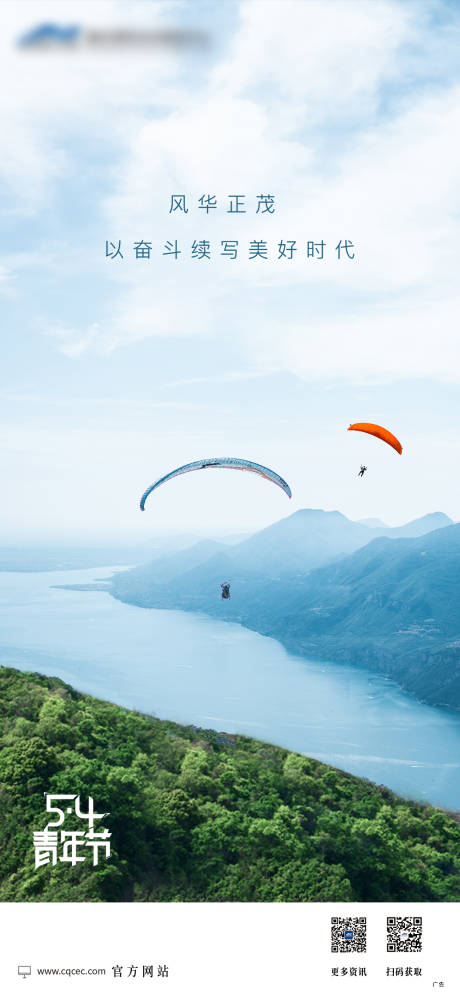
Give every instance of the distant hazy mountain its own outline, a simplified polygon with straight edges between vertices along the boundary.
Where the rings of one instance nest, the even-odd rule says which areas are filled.
[[[422,535],[448,525],[452,525],[453,521],[442,512],[436,512],[424,516],[400,527],[388,527],[382,520],[370,518],[357,521],[360,524],[368,526],[374,531],[372,536],[398,536],[405,537]]]
[[[400,527],[371,527],[350,520],[338,511],[327,512],[323,510],[303,509],[261,531],[233,548],[231,557],[236,568],[259,572],[269,572],[274,577],[288,573],[299,572],[304,573],[337,557],[358,549],[377,536],[398,537],[419,536],[445,526],[452,525],[452,521],[444,513],[435,512]]]
[[[158,555],[148,564],[141,565],[126,575],[116,576],[117,595],[123,592],[143,601],[151,584],[168,583],[174,578],[180,579],[190,570],[201,566],[202,570],[194,573],[193,586],[197,591],[208,581],[215,585],[217,581],[258,579],[265,582],[289,575],[305,574],[313,569],[360,548],[377,536],[417,536],[452,523],[443,513],[433,513],[401,527],[371,527],[351,521],[337,511],[303,509],[273,524],[249,538],[232,546],[214,541],[202,541],[177,552]]]
[[[381,536],[394,537],[418,537],[453,524],[452,520],[442,512],[434,512],[399,527],[380,529],[373,533]]]
[[[232,549],[232,561],[238,569],[269,573],[275,577],[285,573],[300,572],[304,573],[342,554],[348,553],[367,543],[374,534],[365,526],[351,521],[339,512],[310,509],[303,509],[269,526]]]
[[[202,611],[222,619],[235,621],[280,640],[288,647],[307,656],[364,665],[383,671],[425,701],[460,707],[460,528],[441,513],[435,513],[398,528],[375,529],[351,522],[339,513],[304,509],[231,549],[211,542],[202,543],[170,559],[115,575],[111,591],[116,597],[139,605]],[[231,602],[224,602],[219,598],[221,581],[231,580]],[[430,526],[444,524],[441,529],[430,531]],[[351,553],[344,553],[346,546],[355,548]],[[317,568],[321,558],[329,563]],[[398,536],[405,529],[406,539]]]

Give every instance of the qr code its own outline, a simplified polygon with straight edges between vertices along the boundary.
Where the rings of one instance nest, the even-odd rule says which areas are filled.
[[[331,917],[331,953],[360,952],[366,952],[366,917],[347,918]]]
[[[420,952],[422,949],[422,916],[414,916],[412,917],[387,917],[387,952]]]

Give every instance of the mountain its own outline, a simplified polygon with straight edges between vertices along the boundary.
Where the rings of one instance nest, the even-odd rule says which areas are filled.
[[[399,527],[389,527],[379,519],[372,518],[359,520],[358,523],[370,527],[373,531],[373,536],[403,537],[420,536],[433,531],[453,524],[452,520],[442,512],[434,512],[412,521]]]
[[[179,588],[192,588],[198,596],[200,588],[211,586],[211,599],[217,584],[228,579],[239,584],[257,586],[285,576],[302,575],[326,563],[360,548],[377,536],[416,536],[449,524],[451,520],[442,513],[434,513],[398,528],[384,527],[376,529],[350,520],[338,511],[303,509],[273,524],[240,543],[231,545],[214,541],[202,541],[183,550],[165,554],[128,572],[117,574],[114,584],[117,596],[149,606],[148,595],[158,585],[164,586],[177,579]],[[193,568],[193,577],[186,577]]]
[[[285,573],[300,572],[304,573],[340,555],[353,551],[367,543],[374,534],[367,527],[352,521],[339,512],[310,509],[302,509],[264,529],[232,549],[232,560],[238,570],[247,570],[264,573],[269,572],[275,577]]]
[[[399,527],[370,527],[350,520],[338,511],[327,512],[323,510],[303,509],[259,532],[233,549],[233,561],[239,569],[246,567],[252,571],[259,570],[272,572],[276,576],[297,571],[302,573],[361,547],[377,536],[396,537],[415,537],[452,524],[452,520],[443,513],[436,512]]]
[[[436,512],[424,516],[399,527],[380,529],[374,532],[381,536],[394,537],[417,537],[434,531],[453,524],[452,520],[442,512]]]
[[[238,570],[247,569],[253,572],[269,573],[274,577],[289,573],[298,572],[304,573],[333,559],[358,549],[377,536],[398,537],[418,536],[451,524],[452,520],[443,513],[435,512],[400,527],[372,526],[350,520],[338,511],[328,511],[312,509],[302,509],[257,533],[232,549],[231,560]]]
[[[362,549],[334,564],[318,569],[302,581],[281,614],[274,606],[270,623],[273,631],[287,644],[307,655],[365,665],[384,672],[421,699],[434,704],[460,707],[460,525],[453,525],[418,538],[390,540],[386,538],[376,539]]]
[[[367,666],[387,674],[427,703],[460,707],[460,524],[445,525],[431,532],[425,532],[432,524],[452,522],[438,512],[399,528],[388,528],[386,536],[374,536],[379,531],[349,521],[339,513],[325,513],[319,510],[303,510],[263,531],[241,544],[201,560],[204,549],[195,553],[195,564],[188,564],[180,574],[161,578],[144,569],[117,573],[112,580],[111,591],[115,597],[146,607],[171,608],[205,612],[224,620],[238,622],[261,633],[278,639],[291,650],[312,657]],[[220,581],[231,580],[231,602],[219,600]],[[321,557],[321,539],[329,562],[316,566]],[[359,546],[350,553],[343,553],[345,544]],[[359,537],[374,537],[372,541],[358,545]],[[404,528],[410,536],[403,538],[398,535]]]

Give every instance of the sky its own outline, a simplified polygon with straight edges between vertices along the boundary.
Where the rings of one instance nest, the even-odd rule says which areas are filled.
[[[6,2],[0,6],[0,123],[0,308],[1,312],[0,439],[3,485],[0,494],[0,542],[144,536],[148,533],[237,533],[262,527],[303,507],[338,509],[350,518],[377,517],[394,525],[439,509],[460,520],[459,177],[460,159],[460,9],[456,3],[376,0],[244,0],[240,2],[47,2]],[[138,498],[151,482],[179,464],[211,456],[246,457],[277,470],[291,485],[293,500],[257,476],[221,471],[185,476],[157,492],[142,515]],[[114,30],[200,29],[208,40],[202,48],[90,48],[86,32]],[[78,46],[20,47],[17,40],[42,23],[82,28]],[[357,420],[384,424],[402,440],[402,457],[376,439],[345,431]],[[229,194],[245,194],[246,214],[228,214]],[[212,259],[191,258],[192,242],[209,240]],[[266,240],[269,259],[248,259],[252,240]],[[325,259],[306,259],[308,241],[325,242]],[[220,255],[222,240],[239,240],[237,260]],[[259,194],[273,196],[275,212],[255,213]],[[151,259],[135,259],[134,242],[151,241]],[[277,258],[279,242],[296,241],[294,259]],[[185,194],[188,213],[170,212],[172,194]],[[348,238],[355,259],[338,258],[334,246]],[[217,207],[208,214],[199,207],[200,196],[215,195]],[[121,243],[123,259],[106,257],[106,242]],[[181,256],[163,255],[166,243],[177,240]],[[363,481],[356,476],[362,462],[369,468]]]

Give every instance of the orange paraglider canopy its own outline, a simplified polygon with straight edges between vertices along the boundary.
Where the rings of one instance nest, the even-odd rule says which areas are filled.
[[[364,432],[377,437],[391,446],[400,454],[402,454],[402,447],[400,442],[393,434],[383,427],[375,424],[363,422],[350,425],[347,429]]]

